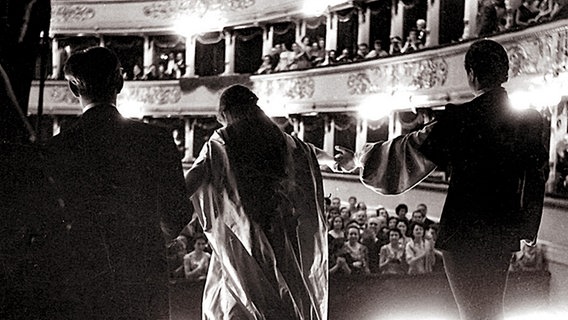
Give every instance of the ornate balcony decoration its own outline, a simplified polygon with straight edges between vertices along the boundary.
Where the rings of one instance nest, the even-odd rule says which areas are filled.
[[[70,22],[79,22],[91,19],[95,17],[95,11],[93,8],[85,6],[77,5],[65,6],[67,5],[58,5],[52,7],[52,18],[53,22],[69,23]]]
[[[181,99],[182,94],[179,85],[176,83],[169,86],[126,86],[119,96],[119,103],[122,101],[134,101],[149,105],[159,105],[174,104],[178,103]]]
[[[246,9],[254,5],[256,0],[176,0],[174,1],[164,1],[156,2],[144,7],[144,15],[156,19],[164,19],[191,16],[203,17],[207,13],[211,11],[236,11]]]
[[[448,66],[444,58],[432,58],[422,60],[379,66],[359,72],[350,74],[347,81],[347,86],[351,95],[364,95],[393,90],[403,88],[407,90],[429,89],[436,87],[440,87],[444,85],[448,76]],[[391,90],[385,90],[386,87]]]
[[[258,95],[267,98],[269,101],[271,97],[281,97],[288,100],[295,100],[308,99],[313,97],[315,90],[315,83],[313,77],[300,77],[298,78],[280,79],[260,81],[255,81],[254,86],[254,91],[258,93]]]

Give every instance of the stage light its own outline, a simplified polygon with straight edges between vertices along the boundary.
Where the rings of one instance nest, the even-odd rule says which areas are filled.
[[[117,108],[121,115],[126,118],[136,118],[140,119],[144,117],[143,110],[143,103],[139,101],[136,101],[128,100],[126,101],[122,101],[118,103]]]
[[[361,117],[372,121],[379,120],[383,118],[388,117],[392,111],[395,103],[393,97],[389,95],[385,94],[376,94],[364,99],[358,108],[358,112]]]

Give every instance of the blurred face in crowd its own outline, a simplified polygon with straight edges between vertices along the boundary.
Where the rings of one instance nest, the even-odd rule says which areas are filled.
[[[362,210],[366,211],[367,209],[367,205],[363,202],[359,202],[356,207],[358,210]]]
[[[358,47],[360,54],[364,56],[365,55],[369,53],[369,50],[367,45],[359,45]]]
[[[412,217],[412,221],[419,222],[423,222],[423,215],[422,211],[417,210],[413,212]]]
[[[350,243],[353,244],[357,242],[358,242],[360,236],[360,232],[358,228],[352,227],[351,226],[348,230],[347,234],[347,238]]]
[[[197,252],[203,252],[207,244],[207,241],[203,239],[200,238],[196,240],[194,244],[194,250]]]
[[[384,208],[379,208],[377,214],[379,216],[381,216],[385,218],[386,219],[388,219],[388,213],[386,209]]]
[[[423,217],[426,217],[427,215],[427,209],[426,205],[422,204],[421,204],[417,206],[417,210],[421,211],[423,213]]]
[[[393,217],[392,217],[388,219],[388,222],[387,227],[389,227],[389,229],[393,229],[396,228],[397,224],[397,218]]]
[[[339,217],[334,217],[332,221],[332,228],[335,230],[341,230],[343,227],[343,220],[342,218],[338,216]]]
[[[348,221],[350,218],[350,212],[348,208],[344,207],[343,206],[340,210],[340,216],[345,220],[343,221]]]
[[[357,198],[352,196],[353,197],[349,197],[348,202],[351,206],[355,207],[357,203]]]
[[[325,49],[325,41],[322,37],[322,39],[319,39],[318,44],[318,45],[321,49]]]
[[[402,218],[406,217],[407,211],[405,208],[401,208],[397,213],[397,216],[401,218]]]
[[[414,225],[412,232],[415,239],[419,238],[423,238],[424,236],[424,228],[420,225]]]
[[[358,224],[362,225],[366,223],[367,217],[366,212],[362,210],[361,210],[356,213],[355,219]]]
[[[340,207],[341,203],[341,202],[340,198],[336,197],[335,197],[331,199],[331,206],[333,206]]]
[[[371,229],[376,236],[379,233],[381,225],[379,219],[376,217],[371,217],[373,218],[369,218],[368,223],[369,229]]]
[[[404,222],[400,221],[399,221],[396,226],[401,232],[404,236],[406,234],[408,230],[407,226]]]
[[[435,241],[437,240],[437,233],[435,229],[433,228],[428,228],[428,229],[425,234],[425,238],[430,240]]]
[[[390,230],[389,233],[389,240],[391,244],[399,244],[400,237],[399,233],[392,230]]]

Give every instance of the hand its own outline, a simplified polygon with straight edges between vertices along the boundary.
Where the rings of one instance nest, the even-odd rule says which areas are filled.
[[[335,150],[339,152],[334,158],[335,160],[335,164],[334,169],[341,172],[350,172],[354,171],[357,167],[355,160],[355,156],[354,152],[348,149],[336,145]]]

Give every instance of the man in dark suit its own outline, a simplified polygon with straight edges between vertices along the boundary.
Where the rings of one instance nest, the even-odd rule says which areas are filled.
[[[506,91],[501,86],[508,78],[509,61],[506,51],[499,43],[489,40],[480,40],[471,45],[465,57],[465,66],[469,85],[477,98],[462,105],[447,105],[443,114],[422,130],[382,143],[368,145],[358,159],[362,168],[362,181],[370,187],[383,194],[395,194],[405,191],[418,183],[437,166],[450,171],[450,182],[440,222],[440,231],[436,244],[437,248],[443,250],[444,266],[462,320],[503,320],[503,301],[509,263],[513,252],[519,250],[520,240],[527,239],[531,242],[536,239],[542,211],[544,193],[545,173],[548,157],[541,140],[543,124],[540,114],[533,110],[516,111],[511,107]],[[339,164],[351,170],[350,154],[346,153]]]
[[[83,114],[75,126],[52,138],[47,144],[47,158],[50,170],[63,200],[63,209],[55,217],[54,232],[59,238],[53,242],[53,264],[59,281],[53,293],[57,302],[54,313],[46,318],[93,319],[169,319],[168,282],[168,271],[166,255],[166,242],[174,239],[189,221],[189,202],[177,149],[169,132],[157,127],[123,118],[115,106],[118,94],[123,86],[120,64],[116,56],[106,48],[95,47],[73,54],[65,64],[64,71],[71,90],[83,105]]]

